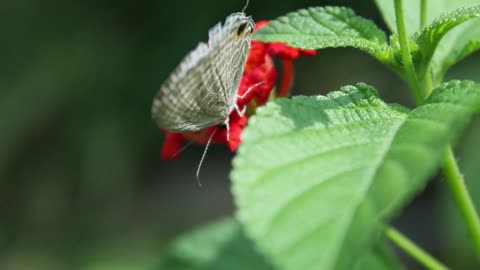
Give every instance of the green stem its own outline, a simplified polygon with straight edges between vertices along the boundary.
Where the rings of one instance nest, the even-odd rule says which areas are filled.
[[[480,221],[474,205],[469,194],[462,175],[457,164],[451,147],[449,147],[447,151],[443,166],[443,171],[448,185],[456,205],[459,210],[467,228],[473,242],[477,257],[480,259]]]
[[[421,0],[420,17],[420,29],[418,30],[422,30],[425,26],[427,22],[427,0]]]
[[[417,105],[421,104],[429,91],[426,89],[431,88],[430,81],[424,79],[422,86],[420,84],[415,69],[411,56],[405,23],[403,8],[403,0],[395,0],[395,8],[396,22],[401,52],[402,62],[404,67],[406,79],[414,94]],[[424,251],[419,247],[409,240],[399,232],[393,228],[388,228],[385,232],[386,236],[393,242],[429,269],[438,270],[446,270],[448,268]],[[422,0],[421,5],[421,24],[426,21],[426,0]]]
[[[426,72],[425,76],[421,79],[421,82],[422,92],[425,93],[425,98],[426,98],[430,95],[432,91],[434,86],[433,85],[432,77],[430,71],[430,69],[429,68]]]
[[[401,55],[407,81],[414,93],[415,99],[417,104],[421,104],[424,98],[418,79],[416,75],[415,68],[412,61],[404,19],[403,6],[403,0],[395,0],[395,10],[397,30],[398,32],[401,51]]]
[[[469,194],[462,175],[453,153],[451,146],[449,146],[445,155],[442,168],[451,194],[464,222],[471,237],[477,257],[480,259],[480,220],[472,200]],[[428,72],[423,81],[423,86],[427,97],[432,91],[433,88],[431,76]]]
[[[449,146],[445,155],[442,169],[444,173],[446,180],[455,203],[467,228],[472,240],[477,258],[480,259],[480,220],[472,200],[469,194],[462,175],[453,153],[451,146]],[[429,71],[422,82],[427,98],[433,89],[431,75]]]
[[[451,146],[449,146],[447,150],[442,168],[448,185],[456,205],[460,212],[472,240],[475,250],[476,255],[480,260],[480,220],[475,208],[472,200],[465,185],[464,180],[454,156]],[[422,79],[422,85],[420,85],[411,57],[404,20],[403,7],[403,0],[395,0],[395,6],[396,22],[401,50],[401,54],[407,80],[414,93],[417,104],[421,104],[425,98],[429,96],[433,88],[431,74],[427,69],[425,78]],[[386,233],[389,238],[399,245],[406,245],[408,248],[403,247],[404,250],[416,258],[420,261],[426,260],[427,263],[434,263],[430,269],[446,269],[443,265],[439,264],[428,255],[419,257],[417,253],[412,253],[412,250],[424,252],[393,229],[388,229]],[[427,0],[421,0],[421,15],[420,24],[422,28],[425,26],[427,17]]]
[[[394,243],[405,252],[414,258],[424,266],[428,269],[435,270],[445,270],[450,269],[444,265],[414,243],[394,228],[390,227],[385,230],[385,235]]]

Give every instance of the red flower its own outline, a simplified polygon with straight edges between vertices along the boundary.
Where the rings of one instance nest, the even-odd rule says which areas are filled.
[[[196,132],[182,133],[174,133],[167,131],[161,155],[162,159],[172,159],[177,157],[182,146],[183,140],[188,140],[198,143],[203,144],[207,143],[211,135],[215,132],[211,142],[218,143],[227,144],[232,151],[236,150],[241,142],[241,133],[247,122],[248,116],[255,112],[256,107],[263,105],[267,102],[274,88],[277,77],[277,71],[275,68],[272,57],[273,55],[278,57],[282,60],[283,72],[279,88],[276,95],[278,97],[282,97],[287,96],[293,81],[294,76],[293,71],[293,61],[301,55],[312,56],[316,54],[316,50],[303,50],[291,47],[279,42],[264,43],[256,40],[252,40],[251,47],[246,64],[237,93],[239,96],[246,95],[237,99],[237,106],[241,110],[247,105],[247,113],[240,117],[236,110],[232,111],[229,117],[229,130],[224,126],[213,126]],[[267,25],[269,21],[258,21],[255,30]],[[248,89],[251,90],[245,95]]]
[[[178,152],[181,148],[183,143],[184,138],[182,134],[180,133],[175,133],[167,131],[165,131],[166,134],[161,154],[161,158],[164,159],[171,159],[178,158]]]

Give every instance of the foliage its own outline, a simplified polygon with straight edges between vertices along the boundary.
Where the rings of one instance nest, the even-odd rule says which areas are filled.
[[[362,84],[343,88],[341,92],[333,92],[325,97],[295,97],[291,100],[281,99],[259,111],[244,134],[244,145],[235,159],[232,177],[234,182],[234,193],[239,209],[239,218],[245,225],[247,230],[263,249],[265,254],[269,254],[286,269],[319,269],[350,269],[362,252],[368,251],[375,242],[382,229],[382,223],[387,221],[417,192],[422,189],[436,167],[444,151],[454,135],[459,132],[471,113],[480,109],[480,86],[471,82],[453,81],[440,86],[423,105],[410,112],[397,106],[388,106],[379,99],[372,87]],[[322,256],[318,256],[316,249],[326,250]],[[273,145],[283,145],[279,149]],[[298,223],[300,219],[308,222]]]
[[[225,219],[196,230],[177,239],[172,245],[167,255],[159,266],[154,269],[165,270],[194,270],[209,269],[214,270],[219,269],[253,269],[270,270],[276,269],[266,261],[261,254],[257,252],[252,242],[245,236],[239,223],[233,219]],[[359,263],[354,269],[369,269],[373,270],[390,269],[394,270],[401,269],[398,263],[388,247],[384,243],[380,243],[363,259]]]
[[[259,40],[266,42],[273,41],[281,41],[291,46],[306,49],[320,49],[336,47],[352,47],[360,49],[372,55],[383,62],[388,63],[389,59],[389,48],[387,43],[386,34],[381,30],[371,21],[355,15],[351,9],[342,7],[319,7],[317,8],[303,9],[299,11],[290,13],[271,22],[268,27],[263,28],[256,32],[254,37]]]
[[[250,118],[231,172],[232,193],[237,207],[235,217],[205,225],[174,240],[160,264],[155,261],[165,239],[157,233],[179,233],[187,224],[207,219],[197,198],[205,198],[209,203],[204,209],[229,212],[228,195],[210,188],[197,189],[190,169],[197,159],[194,155],[188,164],[158,162],[159,135],[149,118],[149,107],[160,76],[166,75],[176,63],[178,54],[188,51],[192,42],[205,38],[204,28],[238,6],[226,1],[214,9],[202,2],[193,1],[186,8],[174,2],[145,1],[135,4],[102,2],[96,3],[27,0],[2,3],[5,39],[1,46],[6,67],[0,75],[0,121],[3,131],[0,135],[0,269],[151,269],[215,269],[405,269],[396,253],[404,252],[429,269],[447,269],[441,263],[414,245],[409,245],[390,234],[395,219],[432,180],[440,169],[445,174],[435,185],[448,192],[430,212],[442,212],[441,223],[433,220],[426,225],[430,230],[442,230],[443,251],[431,250],[454,269],[469,269],[469,257],[480,257],[480,226],[473,205],[480,206],[479,166],[480,126],[478,119],[462,134],[470,119],[480,108],[480,83],[464,79],[466,74],[450,75],[452,67],[480,49],[480,0],[374,0],[389,32],[369,18],[368,1],[352,1],[352,7],[314,7],[293,11],[271,21],[253,36],[259,41],[284,43],[300,49],[324,50],[311,63],[328,63],[328,70],[336,70],[347,86],[324,87],[325,83],[336,81],[313,67],[300,66],[296,75],[310,76],[311,86],[298,79],[295,91],[312,88],[314,95],[272,100]],[[363,61],[327,61],[331,52],[345,53],[348,58],[355,49],[363,59],[370,57],[405,82],[413,93],[418,90],[422,92],[415,106],[405,107],[391,102],[407,103],[409,92],[396,91],[403,86],[395,81],[384,83],[355,83],[350,66],[365,68]],[[271,3],[251,3],[247,10],[256,19],[277,13]],[[167,183],[173,174],[189,180],[193,191]],[[293,10],[294,4],[280,1],[274,5],[279,10]],[[183,226],[177,226],[171,217],[184,221]],[[407,31],[397,26],[402,19]],[[452,148],[459,156],[457,167]]]
[[[251,241],[246,245],[250,251],[264,255],[274,269],[376,269],[373,265],[364,262],[375,262],[378,269],[393,269],[402,267],[391,254],[383,238],[385,229],[394,217],[424,188],[438,168],[442,166],[451,192],[478,253],[480,224],[463,185],[463,179],[451,154],[450,146],[462,132],[472,115],[480,111],[480,84],[470,81],[454,80],[442,83],[445,72],[455,63],[480,48],[480,5],[467,6],[478,1],[442,1],[434,2],[407,1],[403,7],[401,2],[377,0],[378,5],[392,32],[390,38],[372,22],[357,15],[347,7],[315,7],[292,12],[271,22],[255,34],[255,38],[264,42],[281,42],[303,49],[316,49],[351,47],[362,50],[397,72],[413,88],[424,90],[424,96],[413,109],[384,102],[374,87],[363,83],[344,87],[325,96],[296,96],[291,99],[278,99],[257,110],[242,135],[242,143],[233,163],[232,179],[239,223],[230,221],[230,225],[242,230],[242,240],[231,242],[232,236],[222,237],[222,229],[211,227],[205,231],[197,231],[198,238],[190,236],[178,241],[196,245],[192,248],[176,254],[188,254],[193,258],[181,257],[186,262],[199,261],[193,257],[199,250],[212,248],[213,235],[233,245],[245,243],[243,229]],[[435,269],[446,269],[443,265],[413,245],[408,245],[387,233],[390,239],[426,266]],[[240,262],[234,263],[227,254],[209,257],[208,261],[223,261],[242,266],[251,269],[267,269],[254,264],[258,260],[248,260],[239,255]],[[215,253],[225,250],[215,243]],[[400,27],[406,18],[406,31]],[[403,41],[400,37],[407,35],[409,40]],[[408,17],[403,19],[403,8]],[[408,68],[415,72],[409,75]]]

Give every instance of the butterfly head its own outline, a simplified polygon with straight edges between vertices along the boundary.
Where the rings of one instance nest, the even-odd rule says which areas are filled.
[[[226,25],[230,25],[230,29],[232,29],[233,34],[236,39],[245,38],[250,38],[252,34],[255,27],[255,24],[250,16],[246,16],[244,12],[238,12],[240,13],[236,13],[232,14],[227,18]]]

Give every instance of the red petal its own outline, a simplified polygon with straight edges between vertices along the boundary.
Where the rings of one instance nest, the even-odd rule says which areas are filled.
[[[264,64],[265,60],[265,58],[267,55],[267,49],[268,47],[266,43],[263,43],[259,41],[253,40],[251,42],[251,48],[249,53],[244,71],[244,73],[251,71],[251,69],[255,68],[257,66]]]
[[[218,129],[217,130],[212,140],[215,143],[226,144],[227,142],[227,131],[226,126],[215,126],[214,128]]]
[[[166,134],[161,153],[161,159],[166,160],[174,159],[178,159],[178,155],[183,143],[183,135],[179,133],[175,133],[166,131]]]
[[[231,151],[236,151],[241,142],[241,133],[244,127],[246,126],[247,122],[247,116],[245,115],[241,117],[238,117],[230,122],[229,137],[228,145]]]
[[[294,60],[299,57],[300,53],[300,49],[291,47],[284,44],[285,43],[277,42],[272,42],[268,43],[269,46],[268,50],[269,54],[278,56],[279,57],[286,60]]]
[[[225,127],[216,125],[194,132],[182,133],[185,139],[192,141],[199,144],[206,144],[214,132],[215,132],[212,139],[212,143],[225,143],[226,141],[221,134],[222,134],[222,129],[225,129]]]
[[[257,105],[263,105],[267,100],[274,86],[277,77],[277,73],[272,59],[269,56],[265,58],[265,62],[262,66],[257,66],[250,71],[245,73],[242,77],[238,91],[238,95],[242,96],[250,89],[246,96],[237,100],[237,106],[240,108],[250,103],[252,99],[256,99]],[[251,89],[249,88],[254,87]]]
[[[317,52],[318,51],[310,49],[308,50],[300,50],[300,54],[304,56],[309,56],[307,57],[315,56]]]
[[[262,21],[258,21],[255,23],[255,27],[254,31],[256,31],[261,28],[269,24],[270,23],[266,20],[260,20]]]
[[[294,69],[293,62],[289,60],[282,60],[283,69],[282,78],[280,84],[280,85],[277,96],[279,97],[283,97],[287,96],[290,89],[293,83],[294,75]]]
[[[272,55],[275,55],[283,59],[288,60],[294,60],[300,56],[300,55],[309,56],[313,56],[317,54],[316,50],[303,50],[298,48],[294,48],[284,44],[285,43],[277,42],[272,42],[268,43],[268,53]]]

